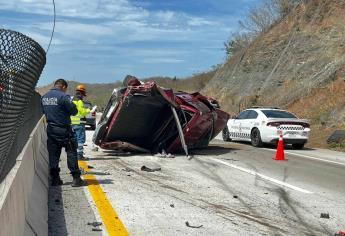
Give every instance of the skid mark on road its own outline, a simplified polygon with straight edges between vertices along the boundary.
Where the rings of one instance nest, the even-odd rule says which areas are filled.
[[[254,171],[235,165],[229,163],[221,160],[209,158],[206,158],[212,161],[217,162],[230,167],[241,171],[246,173],[260,178],[266,180],[275,184],[289,188],[294,190],[297,191],[308,194],[312,194],[314,192],[309,191],[299,187],[281,181],[264,175]]]
[[[107,197],[100,186],[98,181],[94,175],[90,174],[85,174],[83,177],[85,181],[87,181],[88,185],[88,189],[94,201],[99,212],[103,222],[107,230],[109,236],[122,236],[129,235],[125,227],[119,218],[116,212],[110,203]],[[88,167],[87,162],[83,161],[79,161],[79,166],[87,172],[91,171]]]

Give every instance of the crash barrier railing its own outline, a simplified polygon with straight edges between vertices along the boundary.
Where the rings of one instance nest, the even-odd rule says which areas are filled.
[[[46,124],[44,118],[41,118],[32,132],[21,153],[17,156],[15,165],[0,184],[0,235],[48,235],[48,190],[49,186],[48,179],[49,170],[48,165],[48,154],[46,142]]]
[[[34,89],[42,71],[46,61],[46,57],[45,52],[41,46],[36,42],[23,34],[10,30],[0,29],[0,178],[0,182],[4,175],[4,167],[8,161],[9,158],[16,158],[9,155],[9,154],[19,128],[23,124],[23,119],[31,97],[34,92]]]

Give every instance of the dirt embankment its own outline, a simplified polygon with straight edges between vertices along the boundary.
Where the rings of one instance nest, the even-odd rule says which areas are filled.
[[[335,129],[344,128],[345,112],[345,0],[313,0],[299,6],[290,14],[257,38],[247,49],[232,56],[217,72],[213,78],[203,90],[206,94],[219,100],[223,108],[231,113],[237,113],[239,109],[254,105],[264,105],[277,106],[291,110],[301,117],[311,119],[313,134],[311,140],[311,146],[326,147],[326,138]]]

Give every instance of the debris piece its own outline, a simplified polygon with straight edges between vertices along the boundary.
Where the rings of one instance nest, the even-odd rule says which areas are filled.
[[[174,208],[174,204],[170,204],[170,207]]]
[[[81,175],[84,175],[89,173],[82,168],[80,168]]]
[[[102,222],[96,222],[98,221],[94,222],[88,222],[87,225],[90,225],[94,227],[101,226],[102,224]]]
[[[92,228],[92,231],[102,231],[102,229],[100,228]]]
[[[231,158],[222,158],[223,160],[236,161],[240,161],[232,158]]]
[[[266,194],[268,194],[268,192],[263,193]]]
[[[236,195],[234,195],[233,198],[237,199],[239,197]]]
[[[175,158],[175,155],[174,155],[170,153],[168,153],[166,157],[167,158]]]
[[[88,146],[86,143],[82,146]]]
[[[133,171],[133,170],[127,167],[121,170],[124,171],[129,172]]]
[[[132,176],[129,174],[127,174],[127,176]]]
[[[155,156],[161,158],[175,158],[175,155],[174,155],[170,153],[166,153],[166,152],[163,148],[162,153],[158,153],[153,156]]]
[[[330,218],[329,213],[321,213],[320,218],[330,219],[328,218]]]
[[[150,172],[160,171],[161,169],[162,168],[158,165],[154,163],[150,163],[152,164],[146,164],[141,167],[141,171],[145,171]]]
[[[92,143],[91,146],[91,151],[97,152],[99,149],[97,145],[96,147],[96,145]]]
[[[90,165],[88,165],[86,166],[90,169],[93,169],[94,167]]]
[[[185,223],[187,227],[194,228],[199,228],[203,227],[203,225],[195,226],[190,225],[188,221],[185,222]]]

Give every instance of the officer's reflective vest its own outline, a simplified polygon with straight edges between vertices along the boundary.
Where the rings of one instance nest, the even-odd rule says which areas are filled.
[[[89,114],[91,110],[87,108],[84,107],[84,104],[82,100],[73,100],[73,103],[76,105],[78,112],[75,116],[71,116],[71,124],[74,125],[85,124],[86,122],[85,116]]]

